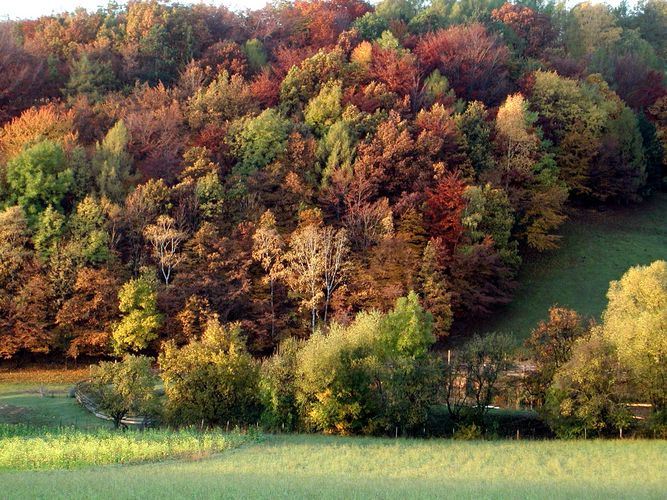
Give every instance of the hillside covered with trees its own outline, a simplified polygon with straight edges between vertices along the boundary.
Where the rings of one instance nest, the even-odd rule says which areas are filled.
[[[542,419],[557,436],[615,435],[629,429],[641,435],[667,436],[667,263],[633,267],[610,284],[607,306],[598,325],[568,308],[554,306],[524,344],[531,370],[516,372],[513,340],[505,334],[476,335],[471,325],[511,302],[522,263],[557,248],[571,207],[597,208],[640,203],[664,189],[667,176],[667,3],[663,0],[641,1],[634,9],[582,3],[569,10],[556,3],[385,0],[374,6],[358,0],[297,0],[237,14],[222,7],[149,1],[0,24],[0,360],[124,359],[95,366],[85,388],[117,426],[127,414],[144,414],[175,425],[244,426],[350,434],[476,435],[486,426],[491,403],[539,408]],[[461,341],[445,356],[435,346],[445,346],[453,333]],[[154,392],[158,367],[165,394]],[[651,408],[641,417],[629,404]]]
[[[208,319],[239,323],[253,355],[269,355],[283,338],[304,338],[333,321],[348,325],[359,311],[387,311],[413,290],[432,317],[437,339],[466,330],[466,322],[511,301],[522,257],[556,248],[569,204],[635,204],[663,187],[667,133],[667,91],[665,85],[667,6],[663,0],[642,1],[634,10],[581,3],[569,11],[555,3],[466,2],[386,0],[374,7],[359,0],[279,2],[256,12],[233,13],[223,7],[148,1],[0,25],[0,357],[10,358],[30,352],[72,357],[158,351],[166,339],[181,345],[200,336]]]

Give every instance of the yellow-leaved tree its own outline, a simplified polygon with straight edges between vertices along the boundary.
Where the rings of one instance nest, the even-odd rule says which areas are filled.
[[[157,308],[157,279],[151,271],[145,271],[137,278],[129,281],[123,285],[118,295],[119,301],[119,308],[124,318],[113,328],[112,337],[114,351],[118,354],[145,349],[151,341],[157,338],[159,328],[162,322],[162,317]]]
[[[500,181],[507,192],[515,210],[520,216],[519,223],[528,245],[540,251],[556,248],[560,237],[554,233],[564,221],[563,207],[568,195],[567,187],[559,178],[557,166],[552,156],[544,151],[536,128],[537,114],[529,111],[527,103],[521,93],[508,96],[498,111],[496,122],[497,135],[496,140],[502,166]]]
[[[603,333],[606,339],[615,346],[619,360],[630,372],[644,397],[653,404],[656,411],[667,410],[667,261],[657,261],[647,266],[637,266],[628,270],[619,281],[611,282],[608,294],[609,303],[603,315]]]

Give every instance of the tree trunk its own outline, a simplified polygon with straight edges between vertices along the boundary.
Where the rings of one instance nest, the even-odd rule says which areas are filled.
[[[271,340],[273,341],[275,338],[275,317],[274,294],[274,281],[272,278],[270,281],[270,294],[271,316]]]
[[[311,325],[313,335],[315,333],[316,319],[316,309],[317,308],[313,307],[311,313]]]
[[[329,290],[327,290],[325,302],[324,313],[324,322],[326,325],[328,313],[328,308],[330,300],[330,294]]]

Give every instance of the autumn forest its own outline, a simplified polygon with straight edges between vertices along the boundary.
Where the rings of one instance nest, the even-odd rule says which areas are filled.
[[[667,133],[667,92],[664,79],[667,15],[663,1],[648,0],[634,10],[583,3],[569,11],[556,3],[434,2],[424,7],[407,0],[385,0],[375,8],[359,0],[314,1],[270,5],[262,10],[234,13],[223,7],[143,2],[0,24],[0,312],[0,355],[5,358],[34,353],[73,358],[158,350],[165,339],[182,344],[199,335],[208,317],[240,324],[251,352],[259,357],[273,352],[282,338],[302,338],[333,321],[346,324],[360,311],[386,311],[413,290],[434,319],[434,334],[442,340],[453,331],[465,335],[467,322],[511,301],[521,260],[557,248],[568,205],[635,204],[663,187]]]

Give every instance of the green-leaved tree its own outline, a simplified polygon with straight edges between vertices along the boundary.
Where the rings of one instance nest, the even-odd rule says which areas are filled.
[[[90,389],[91,389],[99,411],[111,417],[115,428],[119,428],[123,419],[129,415],[147,417],[151,417],[159,413],[159,401],[154,389],[158,379],[151,366],[151,359],[144,356],[126,355],[121,362],[101,362],[97,365],[91,366]]]
[[[208,322],[200,340],[193,340],[188,344],[180,348],[172,341],[166,343],[158,359],[167,396],[169,417],[176,424],[198,424],[203,422],[209,425],[242,425],[255,424],[259,419],[261,407],[259,388],[259,365],[255,362],[247,351],[245,341],[242,337],[239,323],[223,326],[216,317],[212,317]]]
[[[642,396],[652,403],[657,411],[667,411],[667,261],[657,261],[648,266],[637,266],[628,270],[619,281],[612,281],[607,296],[609,300],[607,308],[603,314],[602,330],[605,338],[615,347],[619,360],[631,373]]]
[[[68,167],[66,157],[62,145],[58,143],[45,140],[27,148],[7,163],[7,182],[9,190],[9,205],[16,204],[22,207],[29,221],[33,224],[38,220],[39,216],[49,205],[58,211],[62,211],[65,198],[73,186],[73,171]]]
[[[130,139],[129,131],[121,119],[108,131],[104,139],[96,144],[95,151],[92,161],[93,173],[99,194],[107,197],[114,202],[119,203],[123,201],[129,189],[131,178],[132,158],[128,151],[128,146]]]
[[[146,271],[139,276],[125,283],[118,294],[119,302],[119,308],[123,316],[121,320],[113,329],[112,338],[115,352],[119,354],[129,351],[139,351],[146,348],[152,340],[156,339],[162,321],[162,317],[157,308],[157,280],[153,273]]]

